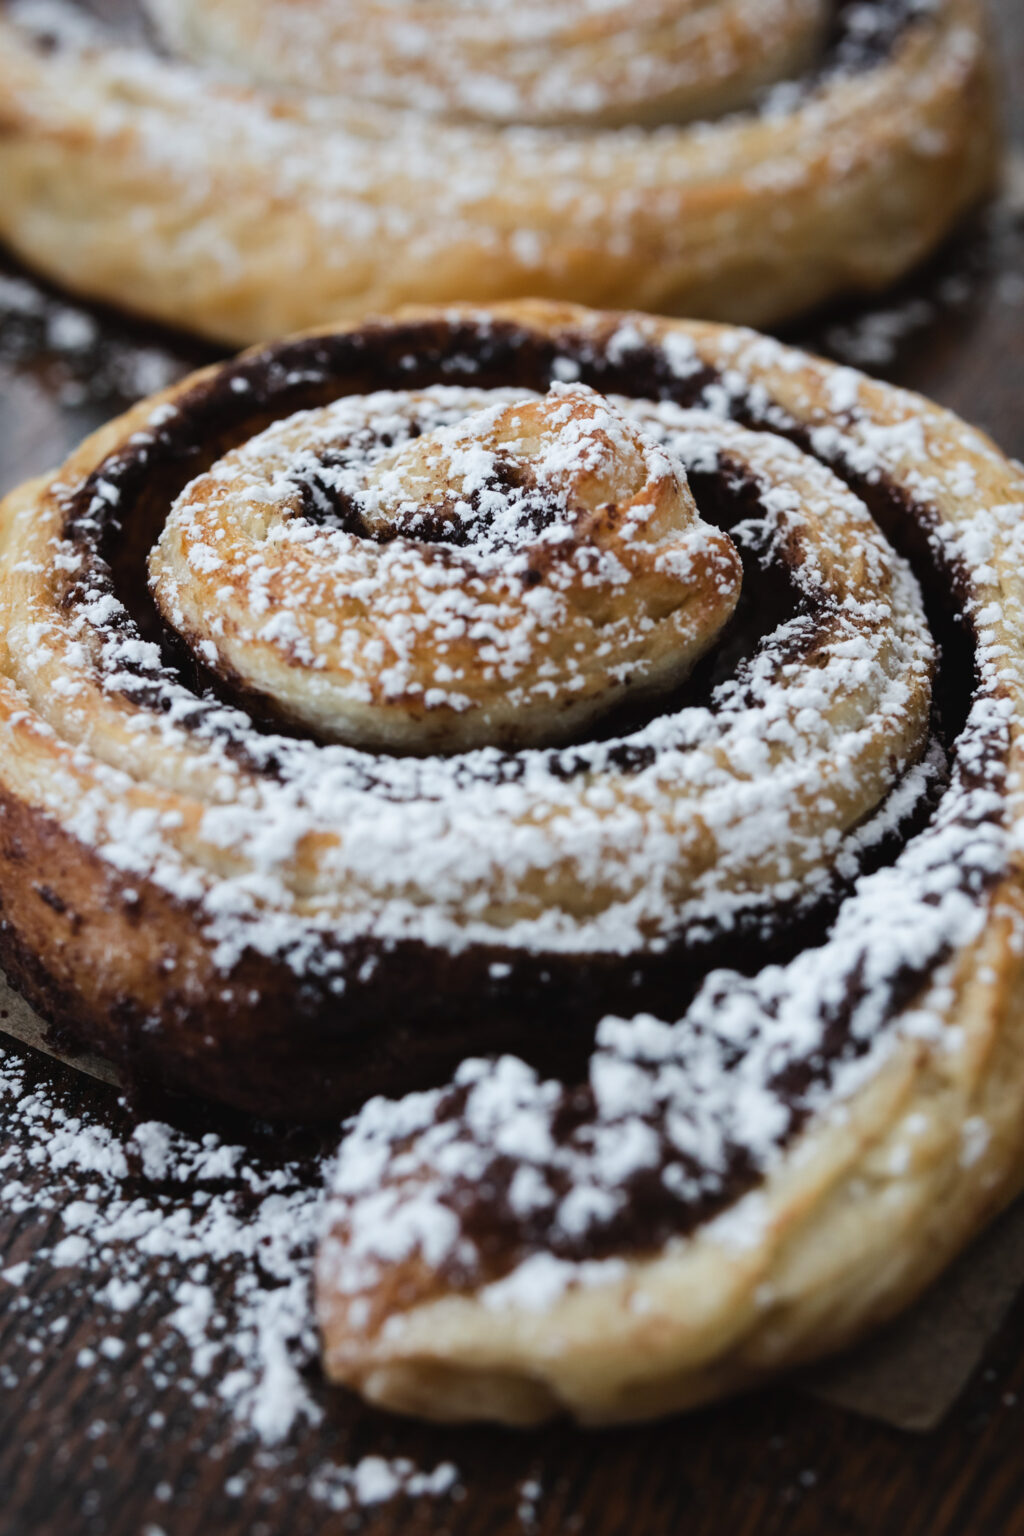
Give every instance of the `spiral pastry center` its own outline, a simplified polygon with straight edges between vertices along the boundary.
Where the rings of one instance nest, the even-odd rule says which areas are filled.
[[[739,598],[742,566],[729,536],[701,520],[681,464],[614,404],[586,386],[553,384],[547,395],[446,388],[356,396],[287,418],[221,459],[178,497],[150,559],[151,590],[165,621],[222,682],[320,737],[369,749],[428,753],[558,743],[626,699],[666,693],[681,681],[728,621]]]

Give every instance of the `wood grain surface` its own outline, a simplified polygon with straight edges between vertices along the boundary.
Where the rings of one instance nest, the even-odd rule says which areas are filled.
[[[0,1287],[0,1533],[4,1536],[317,1536],[346,1532],[377,1536],[557,1536],[578,1531],[590,1536],[811,1536],[1011,1536],[1024,1528],[1024,1298],[1016,1305],[966,1392],[940,1428],[927,1435],[907,1435],[821,1404],[789,1385],[664,1423],[625,1431],[584,1433],[562,1424],[534,1433],[433,1429],[386,1417],[314,1384],[325,1417],[271,1452],[230,1433],[221,1414],[141,1365],[135,1334],[145,1320],[129,1319],[120,1358],[83,1365],[79,1353],[96,1342],[97,1319],[94,1293],[44,1269],[30,1298]],[[872,305],[838,309],[791,333],[797,340],[931,395],[989,431],[1008,451],[1024,457],[1024,6],[1020,0],[991,0],[1000,41],[1013,148],[1003,197],[911,282]],[[39,289],[11,264],[0,264],[0,490],[59,461],[83,434],[133,398],[213,355],[201,345],[141,328]],[[458,1485],[443,1497],[399,1498],[339,1513],[308,1493],[310,1470],[324,1462],[352,1463],[369,1454],[407,1458],[426,1470],[451,1459],[459,1468]],[[30,1198],[48,1175],[28,1161],[18,1167],[14,1126],[0,1122],[0,1269],[49,1240],[55,1219]],[[69,1115],[87,1109],[118,1129],[130,1122],[114,1091],[25,1050],[29,1079],[60,1095]],[[30,1193],[27,1201],[8,1199],[14,1178]]]

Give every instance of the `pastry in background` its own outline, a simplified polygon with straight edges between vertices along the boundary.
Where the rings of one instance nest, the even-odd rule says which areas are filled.
[[[662,0],[594,7],[577,0],[466,5],[450,0],[359,3],[150,0],[159,33],[175,57],[94,34],[76,11],[75,25],[55,25],[59,4],[17,0],[0,14],[0,237],[32,266],[79,292],[234,344],[415,302],[486,302],[531,295],[768,325],[842,292],[878,290],[933,248],[994,182],[997,137],[989,51],[979,0],[720,0]]]

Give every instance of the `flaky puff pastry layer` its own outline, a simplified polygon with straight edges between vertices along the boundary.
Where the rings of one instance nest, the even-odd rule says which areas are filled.
[[[606,130],[596,120],[571,130],[450,122],[342,94],[316,95],[212,77],[192,66],[105,44],[49,46],[0,15],[0,234],[25,260],[79,291],[228,342],[244,342],[410,302],[490,302],[529,294],[764,324],[808,307],[842,290],[878,289],[916,262],[991,185],[995,160],[993,92],[979,0],[937,0],[905,20],[877,60],[777,94],[759,110],[708,124]],[[233,10],[203,7],[203,28],[228,25]]]

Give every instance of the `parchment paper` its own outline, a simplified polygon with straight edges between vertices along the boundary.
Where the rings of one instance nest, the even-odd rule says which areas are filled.
[[[1008,1313],[1024,1281],[1024,1200],[1020,1200],[990,1226],[913,1308],[841,1359],[823,1364],[803,1377],[803,1386],[815,1396],[905,1430],[926,1431],[936,1427],[955,1402]]]
[[[95,1078],[115,1086],[121,1086],[122,1082],[115,1067],[103,1058],[89,1054],[71,1056],[54,1049],[46,1038],[46,1024],[11,986],[4,975],[0,971],[0,1029],[16,1039]]]

